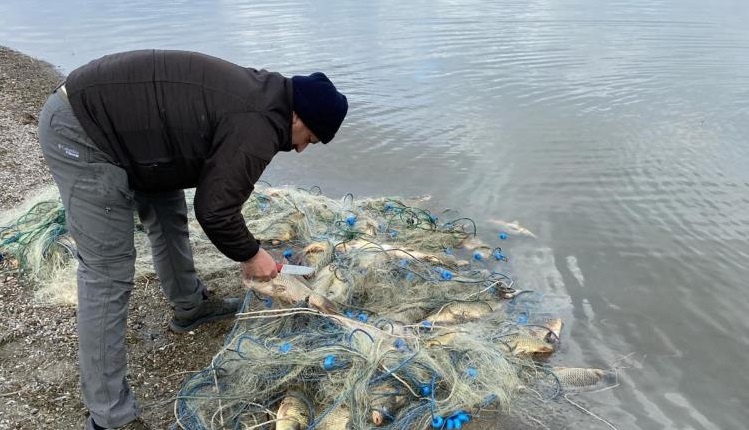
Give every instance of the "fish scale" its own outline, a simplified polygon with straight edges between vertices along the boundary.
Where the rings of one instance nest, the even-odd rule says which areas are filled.
[[[493,308],[487,303],[480,301],[470,302],[456,301],[446,305],[434,314],[425,319],[435,325],[444,324],[451,324],[477,320],[491,313]]]
[[[577,389],[598,389],[603,388],[608,385],[616,385],[616,373],[612,371],[607,371],[602,369],[590,368],[581,368],[553,367],[553,372],[559,381],[561,388],[566,391]]]
[[[351,415],[349,410],[343,407],[337,407],[336,409],[324,416],[322,420],[315,428],[319,430],[351,430],[350,422],[351,420]]]

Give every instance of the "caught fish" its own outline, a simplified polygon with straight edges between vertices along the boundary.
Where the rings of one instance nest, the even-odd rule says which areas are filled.
[[[257,234],[257,238],[262,241],[269,241],[273,246],[288,242],[297,237],[298,233],[297,229],[300,228],[300,222],[304,220],[305,216],[302,212],[297,212],[290,215],[281,221],[271,223],[267,228]]]
[[[470,263],[464,260],[459,260],[454,256],[450,256],[444,253],[438,254],[428,253],[411,248],[402,246],[395,246],[385,243],[376,243],[360,239],[351,241],[341,245],[342,251],[347,252],[356,266],[361,267],[368,267],[382,264],[388,262],[410,261],[415,260],[433,263],[437,263],[446,267],[460,267],[469,265]]]
[[[293,225],[287,222],[280,222],[270,225],[268,228],[257,234],[258,240],[267,241],[274,245],[275,245],[292,240],[295,236],[295,231]]]
[[[490,222],[498,226],[503,230],[510,235],[537,238],[537,236],[529,230],[521,225],[519,223],[517,220],[510,222],[505,221],[498,219],[491,219]]]
[[[276,417],[277,421],[275,426],[276,430],[302,430],[307,428],[309,424],[310,412],[306,403],[299,394],[288,393],[281,402]]]
[[[319,268],[330,261],[331,257],[332,245],[328,242],[324,242],[315,242],[310,244],[303,249],[303,259],[304,264],[312,267]]]
[[[609,371],[601,369],[591,368],[582,368],[554,367],[552,370],[559,382],[560,386],[564,391],[583,390],[595,390],[616,385],[617,381],[617,376],[615,371]]]
[[[562,320],[558,318],[553,318],[547,320],[540,325],[524,325],[522,330],[531,336],[544,341],[556,349],[560,342],[560,337],[563,326]]]
[[[457,331],[450,331],[448,332],[440,333],[425,340],[425,345],[428,347],[432,347],[447,346],[453,344],[458,337],[465,332]]]
[[[371,267],[380,265],[390,260],[391,256],[386,251],[387,246],[384,247],[370,242],[362,241],[353,241],[345,246],[348,251],[347,256],[350,257],[353,264],[358,267]]]
[[[257,292],[277,299],[288,304],[294,304],[302,301],[307,300],[310,306],[324,313],[337,313],[336,305],[323,296],[315,292],[297,278],[289,275],[280,274],[269,282],[260,282],[244,279],[243,281],[245,286]]]
[[[399,322],[406,324],[413,324],[424,320],[428,313],[428,310],[424,307],[417,305],[413,305],[406,308],[399,308],[393,311],[382,314],[382,317],[392,321]]]
[[[376,243],[365,240],[357,239],[341,245],[347,252],[356,251],[354,258],[358,266],[366,266],[380,264],[389,260],[399,260],[403,259],[407,260],[411,260],[415,259],[425,261],[432,261],[437,260],[437,257],[423,252],[408,248],[394,246],[384,243]]]
[[[392,420],[398,412],[407,403],[408,398],[400,392],[394,384],[388,382],[380,385],[375,388],[372,393],[373,397],[371,404],[371,417],[372,423],[376,426],[381,426]]]
[[[554,347],[550,344],[542,339],[525,333],[518,333],[502,337],[500,341],[507,347],[509,352],[516,356],[538,358],[546,356],[550,354],[554,351]]]
[[[328,266],[318,271],[318,273],[313,280],[312,287],[315,292],[334,302],[342,303],[346,303],[350,292],[349,284],[337,276],[335,267],[332,265],[328,265]]]
[[[325,294],[325,297],[332,301],[340,303],[347,303],[350,295],[351,289],[348,283],[341,279],[333,275],[333,279],[330,285],[329,285]]]
[[[497,294],[500,298],[505,299],[512,299],[524,293],[532,292],[529,290],[517,290],[511,287],[502,286],[497,289]]]
[[[377,234],[378,230],[378,225],[374,220],[370,219],[366,219],[361,222],[362,226],[361,231],[370,236],[374,236]]]
[[[564,324],[560,318],[554,318],[547,320],[543,325],[550,331],[544,336],[544,340],[551,343],[559,342],[561,334]]]
[[[347,408],[339,406],[334,410],[324,416],[322,420],[315,428],[319,430],[351,430],[351,416],[350,412]]]
[[[455,301],[445,305],[435,313],[425,319],[434,325],[443,325],[461,323],[477,320],[489,314],[493,311],[492,307],[487,302],[479,301]]]

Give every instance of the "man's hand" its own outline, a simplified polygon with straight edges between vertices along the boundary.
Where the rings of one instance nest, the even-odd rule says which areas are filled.
[[[269,253],[267,253],[264,249],[260,248],[257,254],[247,261],[241,263],[243,277],[247,280],[251,279],[257,281],[265,282],[270,280],[278,275],[276,267],[276,263]]]

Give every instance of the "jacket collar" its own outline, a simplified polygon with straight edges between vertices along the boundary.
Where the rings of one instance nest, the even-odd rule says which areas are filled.
[[[285,78],[284,86],[285,98],[285,106],[288,107],[288,111],[284,112],[285,116],[284,121],[284,126],[286,130],[285,138],[279,140],[279,145],[278,152],[288,152],[292,150],[292,133],[291,129],[292,125],[293,99],[293,88],[291,79]]]

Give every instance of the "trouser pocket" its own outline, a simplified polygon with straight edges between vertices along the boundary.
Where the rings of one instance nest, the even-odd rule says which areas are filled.
[[[122,168],[106,163],[90,163],[79,174],[71,187],[66,206],[68,213],[68,223],[80,253],[85,258],[116,258],[132,254],[134,247],[134,195],[128,186],[127,174]]]

